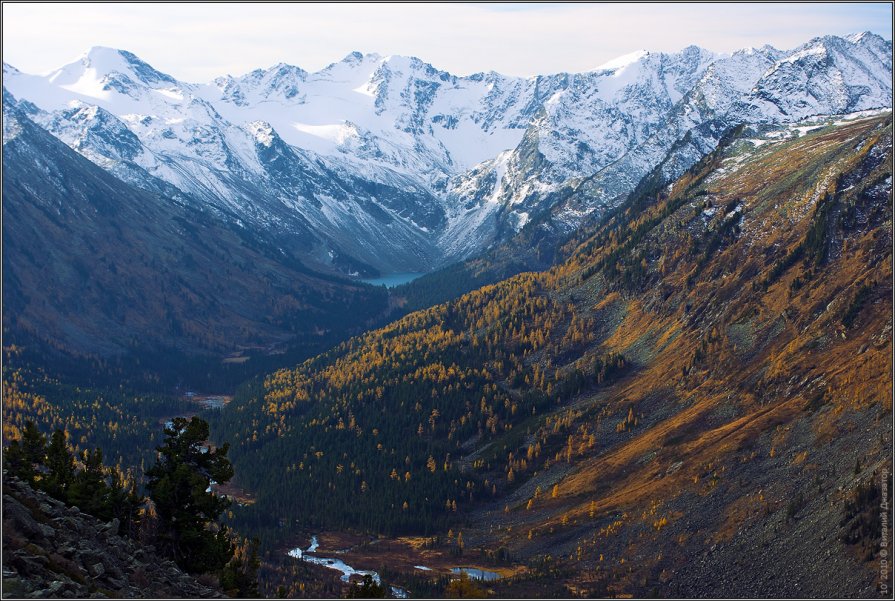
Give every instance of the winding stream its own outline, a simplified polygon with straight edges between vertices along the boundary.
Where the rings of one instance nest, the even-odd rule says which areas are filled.
[[[288,551],[287,556],[342,572],[341,581],[348,583],[353,575],[363,576],[369,574],[377,585],[382,585],[379,574],[372,570],[357,570],[340,559],[328,558],[307,555],[315,552],[319,547],[319,541],[317,536],[313,534],[309,547],[303,551],[299,546]],[[472,567],[455,567],[450,570],[455,574],[465,573],[471,578],[484,581],[492,581],[501,578],[500,574],[494,572]],[[391,593],[395,598],[404,599],[409,597],[408,591],[396,586],[390,586]],[[422,565],[414,565],[415,569],[423,571],[433,571],[429,567]]]
[[[299,546],[287,552],[289,556],[297,559],[339,571],[343,574],[340,579],[344,582],[348,583],[352,575],[360,575],[358,576],[370,575],[377,585],[381,585],[381,580],[379,575],[376,571],[368,570],[360,570],[356,569],[339,559],[327,558],[312,556],[307,554],[314,553],[319,547],[319,541],[316,535],[313,535],[308,549],[302,550]],[[401,588],[394,586],[390,586],[391,593],[396,598],[404,599],[408,598],[408,592]]]

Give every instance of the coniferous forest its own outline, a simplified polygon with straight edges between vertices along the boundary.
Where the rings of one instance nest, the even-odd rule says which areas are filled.
[[[734,29],[713,4],[687,8],[726,37],[753,41],[751,48],[703,49],[706,36],[663,6],[557,5],[283,5],[183,7],[24,6],[4,4],[4,57],[3,98],[3,273],[2,426],[4,598],[126,597],[341,598],[871,598],[891,596],[893,334],[892,43],[877,32],[848,33],[835,28],[891,15],[891,7],[823,5],[722,7],[738,20]],[[417,19],[427,10],[469,33],[440,65],[407,55],[352,52],[339,62],[312,64],[330,41],[361,25],[375,38],[396,27],[388,52],[411,30],[438,41]],[[118,22],[121,34],[158,55],[99,46],[44,76],[17,47],[56,48],[63,19],[74,40]],[[648,42],[687,34],[687,46],[598,58],[632,15],[663,26]],[[505,76],[490,61],[553,56],[553,46],[574,48],[586,24],[588,51],[567,52],[547,76],[534,58]],[[159,49],[160,14],[203,32],[200,51],[186,34]],[[774,47],[809,24],[833,31],[786,50]],[[530,33],[522,46],[503,41],[514,22]],[[182,76],[222,65],[227,67],[198,84]],[[219,49],[213,42],[224,25],[239,27]],[[466,51],[476,53],[478,72],[459,65]],[[304,67],[283,62],[303,43]],[[499,42],[506,54],[481,48],[479,37]],[[632,28],[622,46],[646,39]]]

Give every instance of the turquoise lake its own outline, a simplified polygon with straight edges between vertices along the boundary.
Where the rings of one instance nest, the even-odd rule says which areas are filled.
[[[425,274],[422,273],[411,273],[395,273],[382,276],[378,278],[362,279],[363,282],[377,286],[381,286],[383,285],[390,288],[404,284],[414,280]]]

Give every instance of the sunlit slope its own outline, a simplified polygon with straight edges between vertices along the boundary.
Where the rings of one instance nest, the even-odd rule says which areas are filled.
[[[787,142],[736,141],[720,160],[709,160],[674,186],[639,223],[600,237],[566,269],[585,278],[570,294],[596,300],[596,312],[612,320],[611,334],[601,342],[604,352],[621,352],[641,369],[603,394],[584,398],[554,418],[569,424],[565,455],[509,498],[508,529],[498,539],[524,556],[539,553],[570,554],[584,590],[644,593],[657,590],[664,595],[852,595],[873,590],[872,552],[862,537],[847,546],[842,541],[852,524],[844,507],[859,483],[879,481],[879,470],[891,453],[891,290],[891,124],[887,116],[824,129]],[[547,423],[531,439],[548,441],[552,433]]]
[[[797,534],[774,530],[801,527],[803,541],[829,540],[810,561],[861,561],[841,549],[838,524],[848,491],[878,468],[891,447],[887,424],[891,417],[891,119],[889,114],[773,131],[737,130],[671,187],[641,185],[637,193],[562,265],[542,274],[523,274],[368,333],[302,365],[267,377],[262,390],[247,390],[214,423],[219,436],[233,440],[238,479],[260,496],[245,524],[275,527],[281,518],[319,525],[436,533],[463,526],[466,545],[506,546],[520,559],[548,553],[568,564],[570,585],[591,591],[698,594],[767,593],[769,584],[754,574],[754,591],[735,581],[701,585],[679,575],[690,553],[734,548],[747,525],[770,563],[764,572],[791,565],[806,576],[805,545],[773,546]],[[815,578],[816,594],[871,587],[869,571],[853,570],[838,582]],[[703,570],[731,569],[742,548]]]

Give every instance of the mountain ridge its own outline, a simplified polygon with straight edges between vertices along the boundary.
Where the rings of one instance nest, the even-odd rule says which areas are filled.
[[[314,73],[283,63],[237,76],[222,76],[205,85],[180,82],[150,66],[130,52],[98,47],[46,77],[29,76],[5,65],[4,84],[14,96],[40,108],[34,119],[81,152],[91,152],[89,142],[66,133],[62,112],[73,99],[105,108],[139,139],[143,149],[127,158],[93,148],[93,160],[130,161],[204,202],[236,212],[243,222],[280,230],[286,235],[303,230],[296,213],[322,235],[318,250],[305,258],[323,268],[339,269],[326,259],[329,253],[346,255],[385,271],[424,271],[476,254],[514,234],[531,219],[549,209],[556,192],[575,179],[589,177],[622,159],[629,175],[611,170],[586,209],[588,214],[617,204],[682,135],[709,121],[776,122],[891,105],[891,85],[879,74],[891,72],[891,44],[872,33],[848,37],[820,36],[789,52],[766,47],[737,51],[728,56],[690,46],[677,53],[638,52],[588,72],[512,77],[490,72],[458,77],[414,57],[354,52]],[[266,190],[272,180],[246,126],[262,120],[296,155],[283,163],[292,172],[318,185],[280,189],[273,199]],[[780,100],[802,90],[815,101]],[[704,135],[699,145],[703,153],[718,141]],[[581,224],[581,216],[569,211],[570,222]],[[399,244],[413,249],[402,258]],[[683,170],[696,159],[682,161]]]
[[[793,51],[753,48],[722,57],[692,46],[676,54],[638,53],[594,72],[513,78],[490,72],[459,78],[415,58],[354,53],[314,74],[285,64],[205,85],[181,83],[129,52],[100,47],[45,77],[28,75],[4,64],[4,198],[15,180],[22,184],[14,192],[23,230],[39,231],[50,253],[65,254],[86,273],[98,267],[89,247],[69,244],[61,231],[44,227],[59,197],[84,198],[73,157],[50,154],[73,171],[54,181],[63,188],[41,195],[37,181],[23,182],[14,171],[32,169],[24,157],[39,154],[49,138],[36,135],[39,129],[122,184],[106,180],[101,189],[118,191],[101,202],[111,211],[133,192],[148,200],[142,210],[160,215],[191,213],[233,243],[262,251],[278,274],[299,272],[306,299],[340,286],[350,299],[365,295],[358,280],[386,273],[425,272],[463,259],[510,252],[537,239],[537,248],[523,251],[494,273],[546,267],[559,244],[618,205],[659,165],[663,181],[672,182],[717,146],[726,132],[743,122],[773,126],[802,120],[803,113],[840,113],[891,104],[891,84],[879,74],[891,72],[891,44],[874,35],[817,38]],[[119,347],[134,325],[97,315],[105,326],[83,322],[77,327],[47,318],[69,314],[72,305],[37,309],[38,285],[19,256],[6,274],[21,310],[44,325],[43,337],[88,350],[109,349],[98,333],[107,329]],[[201,283],[203,302],[168,320],[165,342],[192,349],[201,332],[177,341],[175,322],[194,318],[199,306],[222,308],[214,299],[222,282]],[[194,248],[184,256],[212,257],[186,229],[176,226],[155,232],[157,248]],[[275,332],[262,316],[230,345],[278,346],[293,332]],[[127,224],[96,212],[94,226],[105,228],[99,248],[143,222],[128,208]],[[108,256],[131,281],[165,281],[156,264],[135,278],[143,259],[117,264],[137,247]],[[222,351],[224,337],[217,331],[212,347]],[[158,297],[154,289],[141,295],[140,302]],[[34,135],[21,137],[21,120]],[[254,342],[248,332],[265,333]],[[257,312],[244,303],[238,311]],[[349,279],[335,286],[329,278]],[[148,328],[148,339],[161,332]]]
[[[152,190],[133,186],[87,159],[34,123],[5,96],[3,156],[4,334],[19,343],[34,341],[78,353],[113,355],[131,350],[174,349],[199,353],[232,352],[242,345],[282,346],[301,333],[307,342],[317,340],[330,328],[337,330],[353,321],[356,328],[388,308],[384,292],[312,271],[271,244],[256,239],[237,226],[220,221],[165,182],[155,182]],[[348,306],[355,315],[348,319],[334,317]]]

